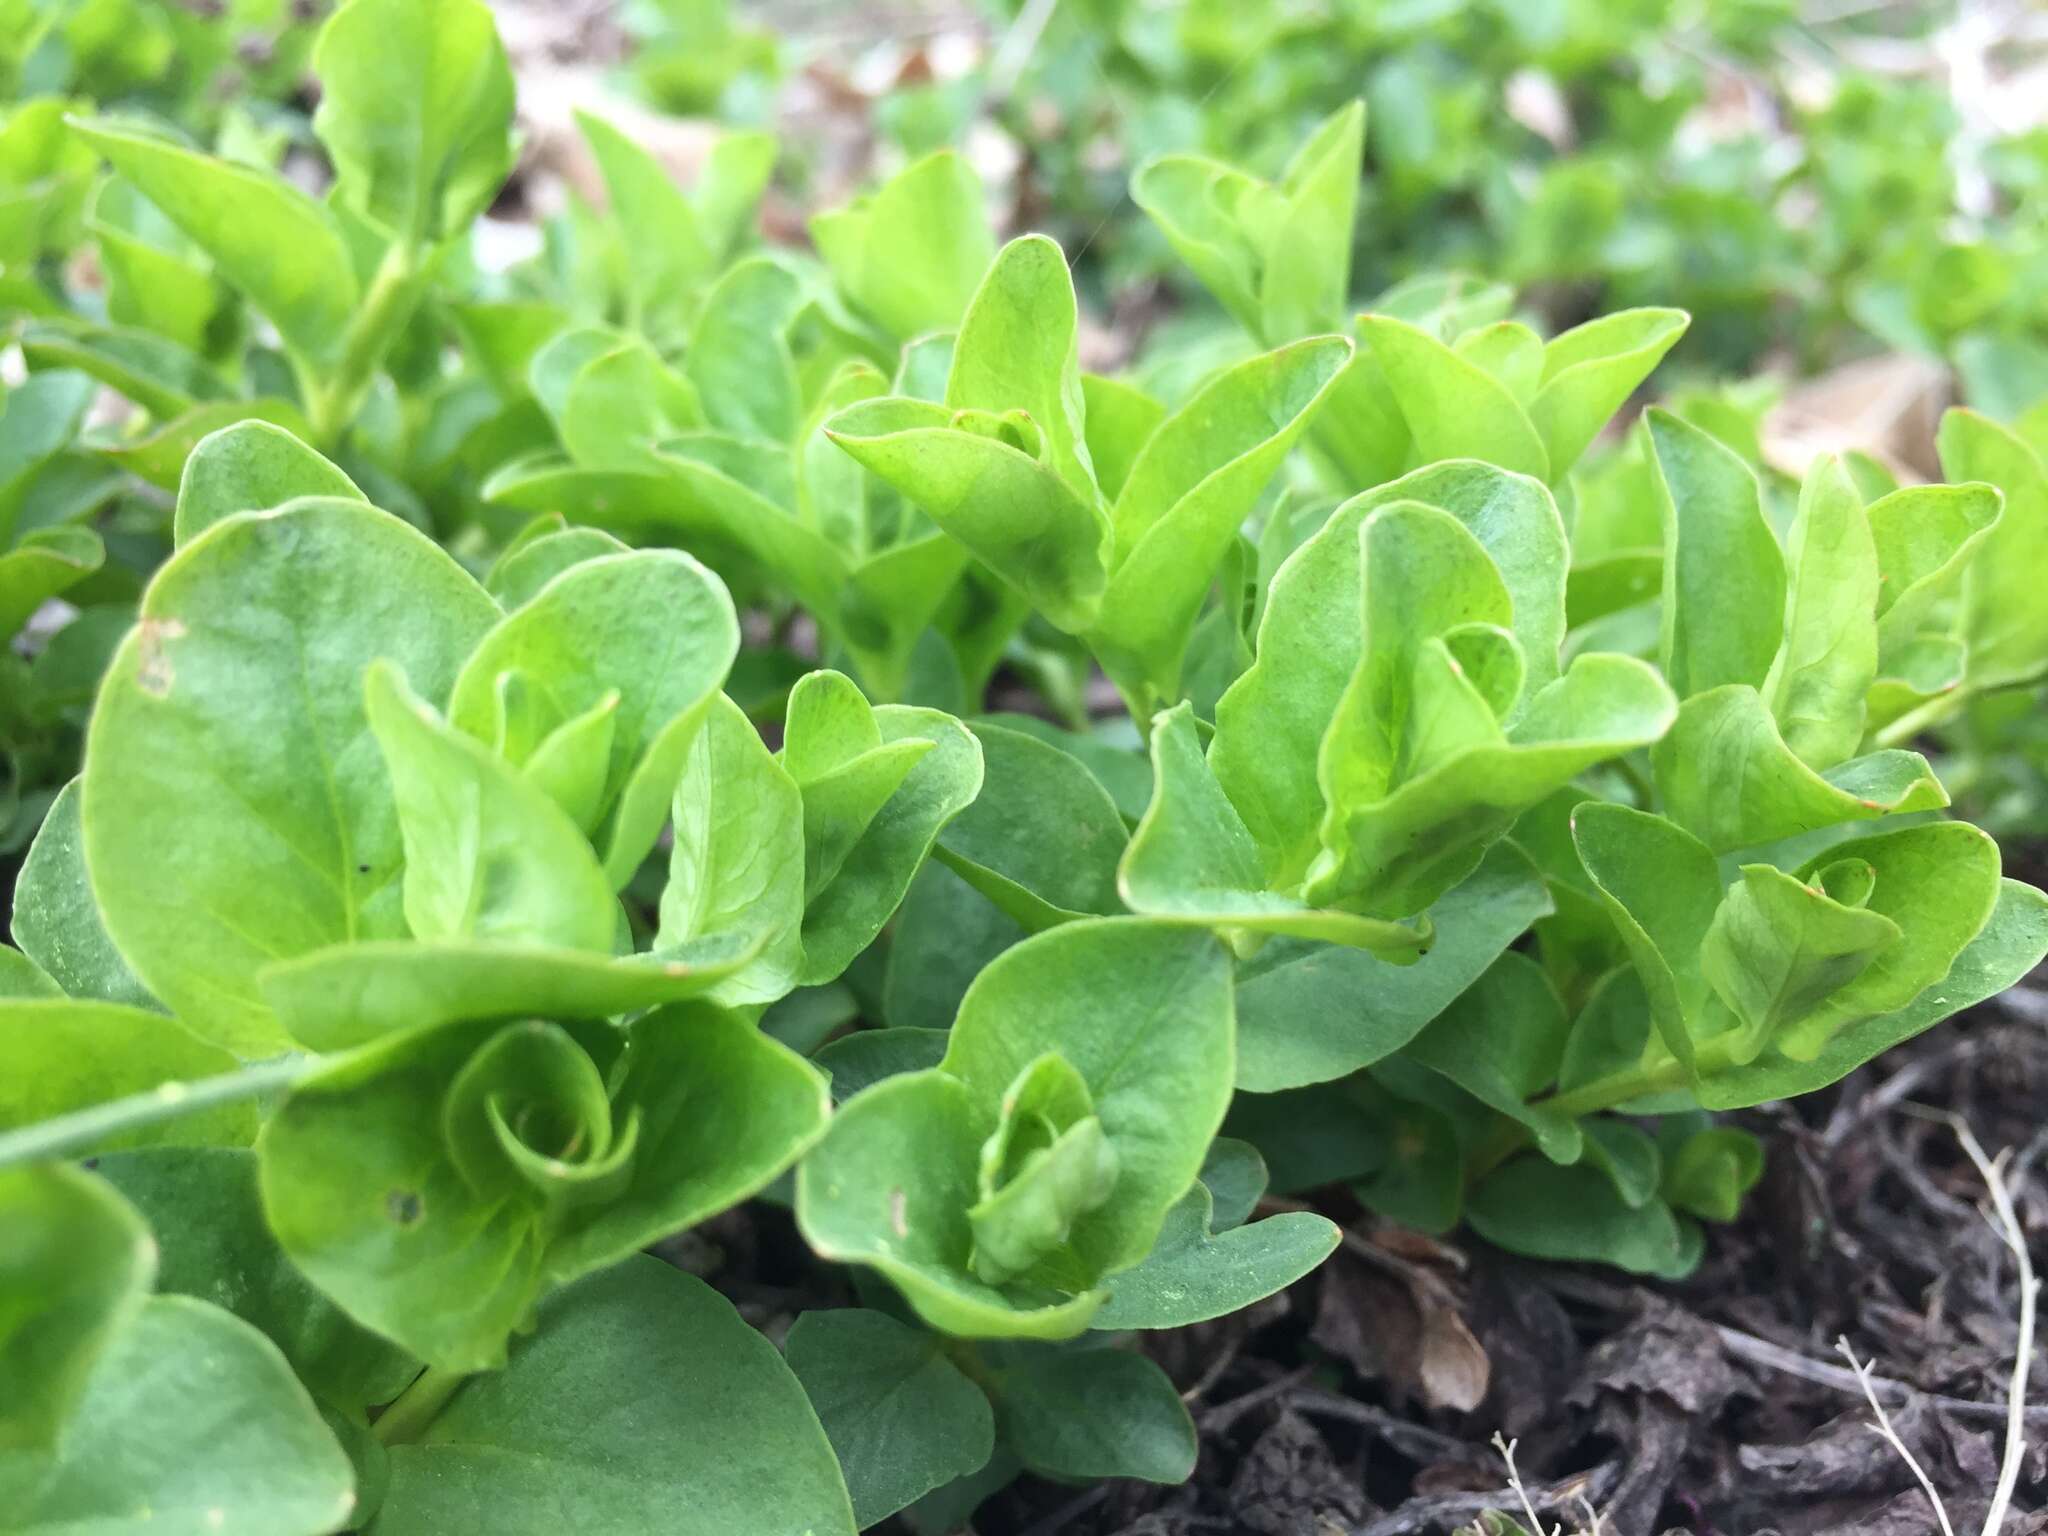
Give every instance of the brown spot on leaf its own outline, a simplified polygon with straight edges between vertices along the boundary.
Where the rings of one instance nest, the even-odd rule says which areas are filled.
[[[422,1197],[416,1192],[408,1190],[393,1190],[386,1196],[386,1209],[388,1217],[393,1223],[402,1227],[408,1227],[415,1224],[422,1218],[424,1210]]]
[[[188,631],[180,620],[143,618],[138,626],[139,663],[136,682],[145,692],[160,698],[169,696],[175,678],[175,671],[167,649],[167,643],[184,637]]]

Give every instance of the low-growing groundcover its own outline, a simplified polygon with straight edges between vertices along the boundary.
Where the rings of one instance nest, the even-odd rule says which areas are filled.
[[[1957,410],[1940,432],[1948,484],[1901,485],[1872,459],[1824,457],[1790,485],[1710,408],[1656,407],[1607,430],[1688,328],[1681,311],[1633,308],[1544,336],[1501,287],[1455,276],[1410,281],[1357,310],[1349,278],[1365,112],[1339,109],[1273,181],[1187,154],[1141,167],[1132,196],[1247,342],[1180,390],[1085,371],[1067,256],[1043,235],[995,243],[966,163],[940,152],[813,223],[817,259],[749,245],[773,141],[730,134],[687,195],[616,128],[584,122],[611,206],[516,278],[474,269],[468,230],[511,166],[511,78],[488,11],[473,0],[349,0],[313,49],[331,190],[319,200],[250,155],[44,99],[0,121],[0,164],[24,171],[16,338],[27,374],[0,412],[0,636],[69,593],[77,616],[9,667],[9,821],[33,825],[0,972],[0,1532],[854,1532],[892,1518],[944,1532],[1015,1478],[1185,1480],[1199,1445],[1163,1336],[1258,1305],[1331,1257],[1347,1201],[1425,1235],[1465,1227],[1507,1252],[1672,1279],[1690,1273],[1763,1172],[1761,1143],[1716,1115],[1813,1092],[2019,979],[2048,951],[2048,896],[2011,877],[1915,746],[1930,729],[2048,674],[2048,636],[2029,586],[2048,561],[2041,432]],[[708,1283],[648,1252],[747,1208],[800,1245],[812,1305],[773,1341]],[[87,193],[109,288],[88,303],[60,259]],[[991,676],[1031,677],[1043,713],[986,712]],[[1127,718],[1076,708],[1099,671]],[[134,413],[112,436],[87,418],[109,394]]]

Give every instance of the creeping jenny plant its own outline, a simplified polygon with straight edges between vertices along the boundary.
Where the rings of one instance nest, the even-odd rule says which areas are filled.
[[[1544,339],[1498,285],[1426,276],[1350,309],[1362,108],[1337,112],[1273,182],[1191,155],[1144,166],[1134,196],[1248,340],[1182,384],[1083,372],[1074,283],[1049,239],[992,240],[973,171],[942,151],[811,226],[819,257],[749,249],[774,142],[729,134],[687,193],[613,126],[582,122],[610,197],[512,275],[476,271],[464,236],[509,166],[510,80],[488,11],[473,0],[348,0],[317,45],[329,195],[131,122],[37,107],[0,125],[110,270],[105,306],[68,309],[45,266],[19,340],[31,374],[0,410],[0,641],[62,591],[88,610],[34,661],[7,654],[9,750],[45,779],[0,986],[0,1532],[674,1531],[853,1532],[905,1509],[941,1529],[1013,1476],[1186,1478],[1197,1438],[1175,1385],[1129,1336],[1225,1316],[1308,1274],[1340,1241],[1322,1215],[1260,1202],[1342,1181],[1384,1217],[1536,1254],[1682,1274],[1761,1173],[1761,1145],[1713,1114],[1813,1090],[2014,980],[2048,951],[2048,898],[2012,880],[1913,744],[1968,701],[2048,675],[2048,641],[2024,587],[2048,556],[2048,482],[2026,437],[1961,412],[1941,432],[1950,485],[1899,488],[1859,460],[1822,459],[1793,492],[1682,411],[1597,439],[1688,325],[1676,310],[1634,309]],[[709,1285],[645,1251],[750,1201],[861,1303],[804,1312],[777,1350]],[[140,549],[86,528],[133,477],[176,493]],[[1006,662],[1068,723],[980,709]],[[1132,717],[1093,725],[1074,706],[1097,663]],[[137,411],[124,437],[85,427],[98,386]]]

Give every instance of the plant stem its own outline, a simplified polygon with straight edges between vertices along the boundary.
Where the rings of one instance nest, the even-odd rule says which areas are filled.
[[[372,1433],[379,1442],[387,1446],[409,1443],[417,1439],[444,1407],[457,1390],[468,1380],[471,1373],[429,1366],[381,1413],[372,1426]]]
[[[1576,1118],[1684,1085],[1688,1078],[1683,1065],[1674,1058],[1660,1053],[1657,1057],[1540,1100],[1531,1106]],[[1504,1120],[1491,1138],[1477,1147],[1467,1171],[1468,1182],[1476,1182],[1532,1141],[1531,1131],[1519,1122]]]
[[[115,1135],[194,1112],[256,1097],[291,1085],[321,1063],[317,1056],[296,1055],[191,1082],[170,1081],[145,1092],[93,1106],[0,1135],[0,1167],[64,1157],[86,1151]]]
[[[419,297],[414,287],[424,265],[418,245],[401,239],[387,250],[343,339],[340,357],[325,379],[312,376],[312,369],[301,370],[309,424],[318,447],[330,448],[361,409],[377,369],[398,329],[404,324]]]

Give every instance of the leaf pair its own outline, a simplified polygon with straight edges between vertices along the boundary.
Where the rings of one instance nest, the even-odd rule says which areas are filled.
[[[1561,676],[1556,662],[1564,628],[1564,532],[1549,493],[1533,481],[1482,464],[1450,463],[1422,471],[1347,503],[1283,565],[1272,584],[1253,666],[1223,695],[1206,766],[1221,794],[1209,793],[1210,821],[1230,829],[1239,884],[1257,863],[1260,884],[1309,908],[1384,920],[1418,914],[1476,869],[1489,846],[1526,809],[1589,767],[1658,739],[1672,716],[1670,695],[1649,667],[1620,655],[1585,655]],[[1161,793],[1137,842],[1164,859],[1174,798]],[[1126,882],[1146,871],[1135,855]],[[1323,937],[1337,937],[1342,925],[1333,917]]]
[[[1587,322],[1547,343],[1526,325],[1505,318],[1438,282],[1392,289],[1356,322],[1357,354],[1330,387],[1330,402],[1311,430],[1349,489],[1368,488],[1439,460],[1472,458],[1558,485],[1603,426],[1683,334],[1689,318],[1676,310],[1634,309]],[[1261,346],[1278,347],[1313,332],[1344,331],[1365,116],[1363,103],[1354,102],[1324,119],[1273,184],[1204,157],[1177,153],[1149,161],[1133,176],[1132,195],[1218,301]]]
[[[898,1287],[921,1317],[943,1331],[974,1337],[1066,1338],[1083,1330],[1105,1300],[1104,1281],[1146,1259],[1171,1211],[1193,1185],[1230,1095],[1234,1039],[1228,956],[1208,935],[1131,918],[1067,923],[1007,951],[983,971],[963,1001],[939,1067],[891,1077],[857,1094],[840,1109],[826,1138],[799,1169],[796,1214],[809,1242],[828,1257],[875,1267]]]
[[[826,423],[829,436],[868,469],[895,487],[1062,630],[1082,636],[1128,696],[1166,703],[1179,696],[1182,661],[1213,577],[1254,505],[1350,356],[1347,341],[1319,337],[1251,360],[1215,376],[1184,408],[1164,418],[1143,409],[1131,418],[1140,441],[1113,493],[1094,463],[1098,441],[1077,361],[1077,314],[1071,280],[1057,245],[1036,236],[1015,240],[997,255],[963,320],[941,402],[900,395],[853,404]]]

